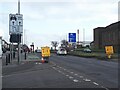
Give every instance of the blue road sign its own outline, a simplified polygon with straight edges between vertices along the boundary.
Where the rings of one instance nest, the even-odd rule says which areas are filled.
[[[69,33],[69,42],[76,42],[76,33]]]

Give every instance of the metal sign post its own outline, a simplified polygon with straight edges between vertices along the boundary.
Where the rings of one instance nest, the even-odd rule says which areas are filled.
[[[9,14],[9,30],[10,38],[10,42],[14,43],[18,43],[18,65],[20,61],[21,52],[20,54],[21,48],[21,37],[23,33],[23,16],[24,15],[20,14],[20,0],[18,2],[18,13],[16,14]],[[12,51],[11,55],[13,59],[13,43],[11,49],[12,47],[12,50],[11,53]]]

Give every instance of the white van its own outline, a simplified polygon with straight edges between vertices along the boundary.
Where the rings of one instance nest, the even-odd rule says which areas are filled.
[[[2,58],[2,39],[0,39],[0,58]]]

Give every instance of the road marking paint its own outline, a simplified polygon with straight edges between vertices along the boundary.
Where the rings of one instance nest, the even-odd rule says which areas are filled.
[[[65,68],[64,70],[66,70]]]
[[[73,74],[77,76],[79,74]]]
[[[83,79],[84,81],[88,82],[92,81],[88,79]]]
[[[66,74],[62,72],[61,72],[64,76]]]
[[[70,76],[69,78],[72,79],[74,77]]]
[[[94,82],[93,83],[93,84],[98,85],[100,85],[98,83]]]
[[[67,70],[67,72],[72,72],[68,70]]]
[[[75,79],[72,81],[77,82],[80,80]]]
[[[37,64],[41,64],[43,63],[39,63]]]
[[[39,64],[37,62],[34,64]]]
[[[60,72],[59,69],[58,72]]]
[[[74,72],[69,72],[72,73]]]
[[[80,78],[83,78],[83,76],[80,76]]]
[[[70,75],[65,75],[68,77]]]
[[[103,88],[107,90],[109,90],[109,89],[103,86],[100,86]]]

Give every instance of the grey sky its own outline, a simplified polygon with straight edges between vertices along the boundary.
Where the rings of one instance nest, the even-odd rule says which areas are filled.
[[[101,0],[29,0],[31,1],[25,0],[21,0],[21,14],[23,14],[24,19],[23,23],[25,32],[25,44],[26,42],[29,46],[33,41],[35,44],[37,48],[37,46],[40,47],[46,45],[50,45],[51,43],[49,42],[54,41],[59,41],[63,39],[68,39],[68,33],[76,33],[78,28],[80,31],[80,41],[83,41],[83,29],[85,29],[85,40],[90,41],[94,40],[93,39],[93,29],[97,27],[102,27],[106,26],[110,24],[118,21],[118,1],[120,0],[104,0],[104,2],[101,2]],[[10,13],[14,13],[13,14],[17,13],[17,0],[1,0],[0,3],[0,16],[3,16],[1,17],[0,18],[0,30],[1,34],[5,40],[9,41],[9,17],[8,17]]]

